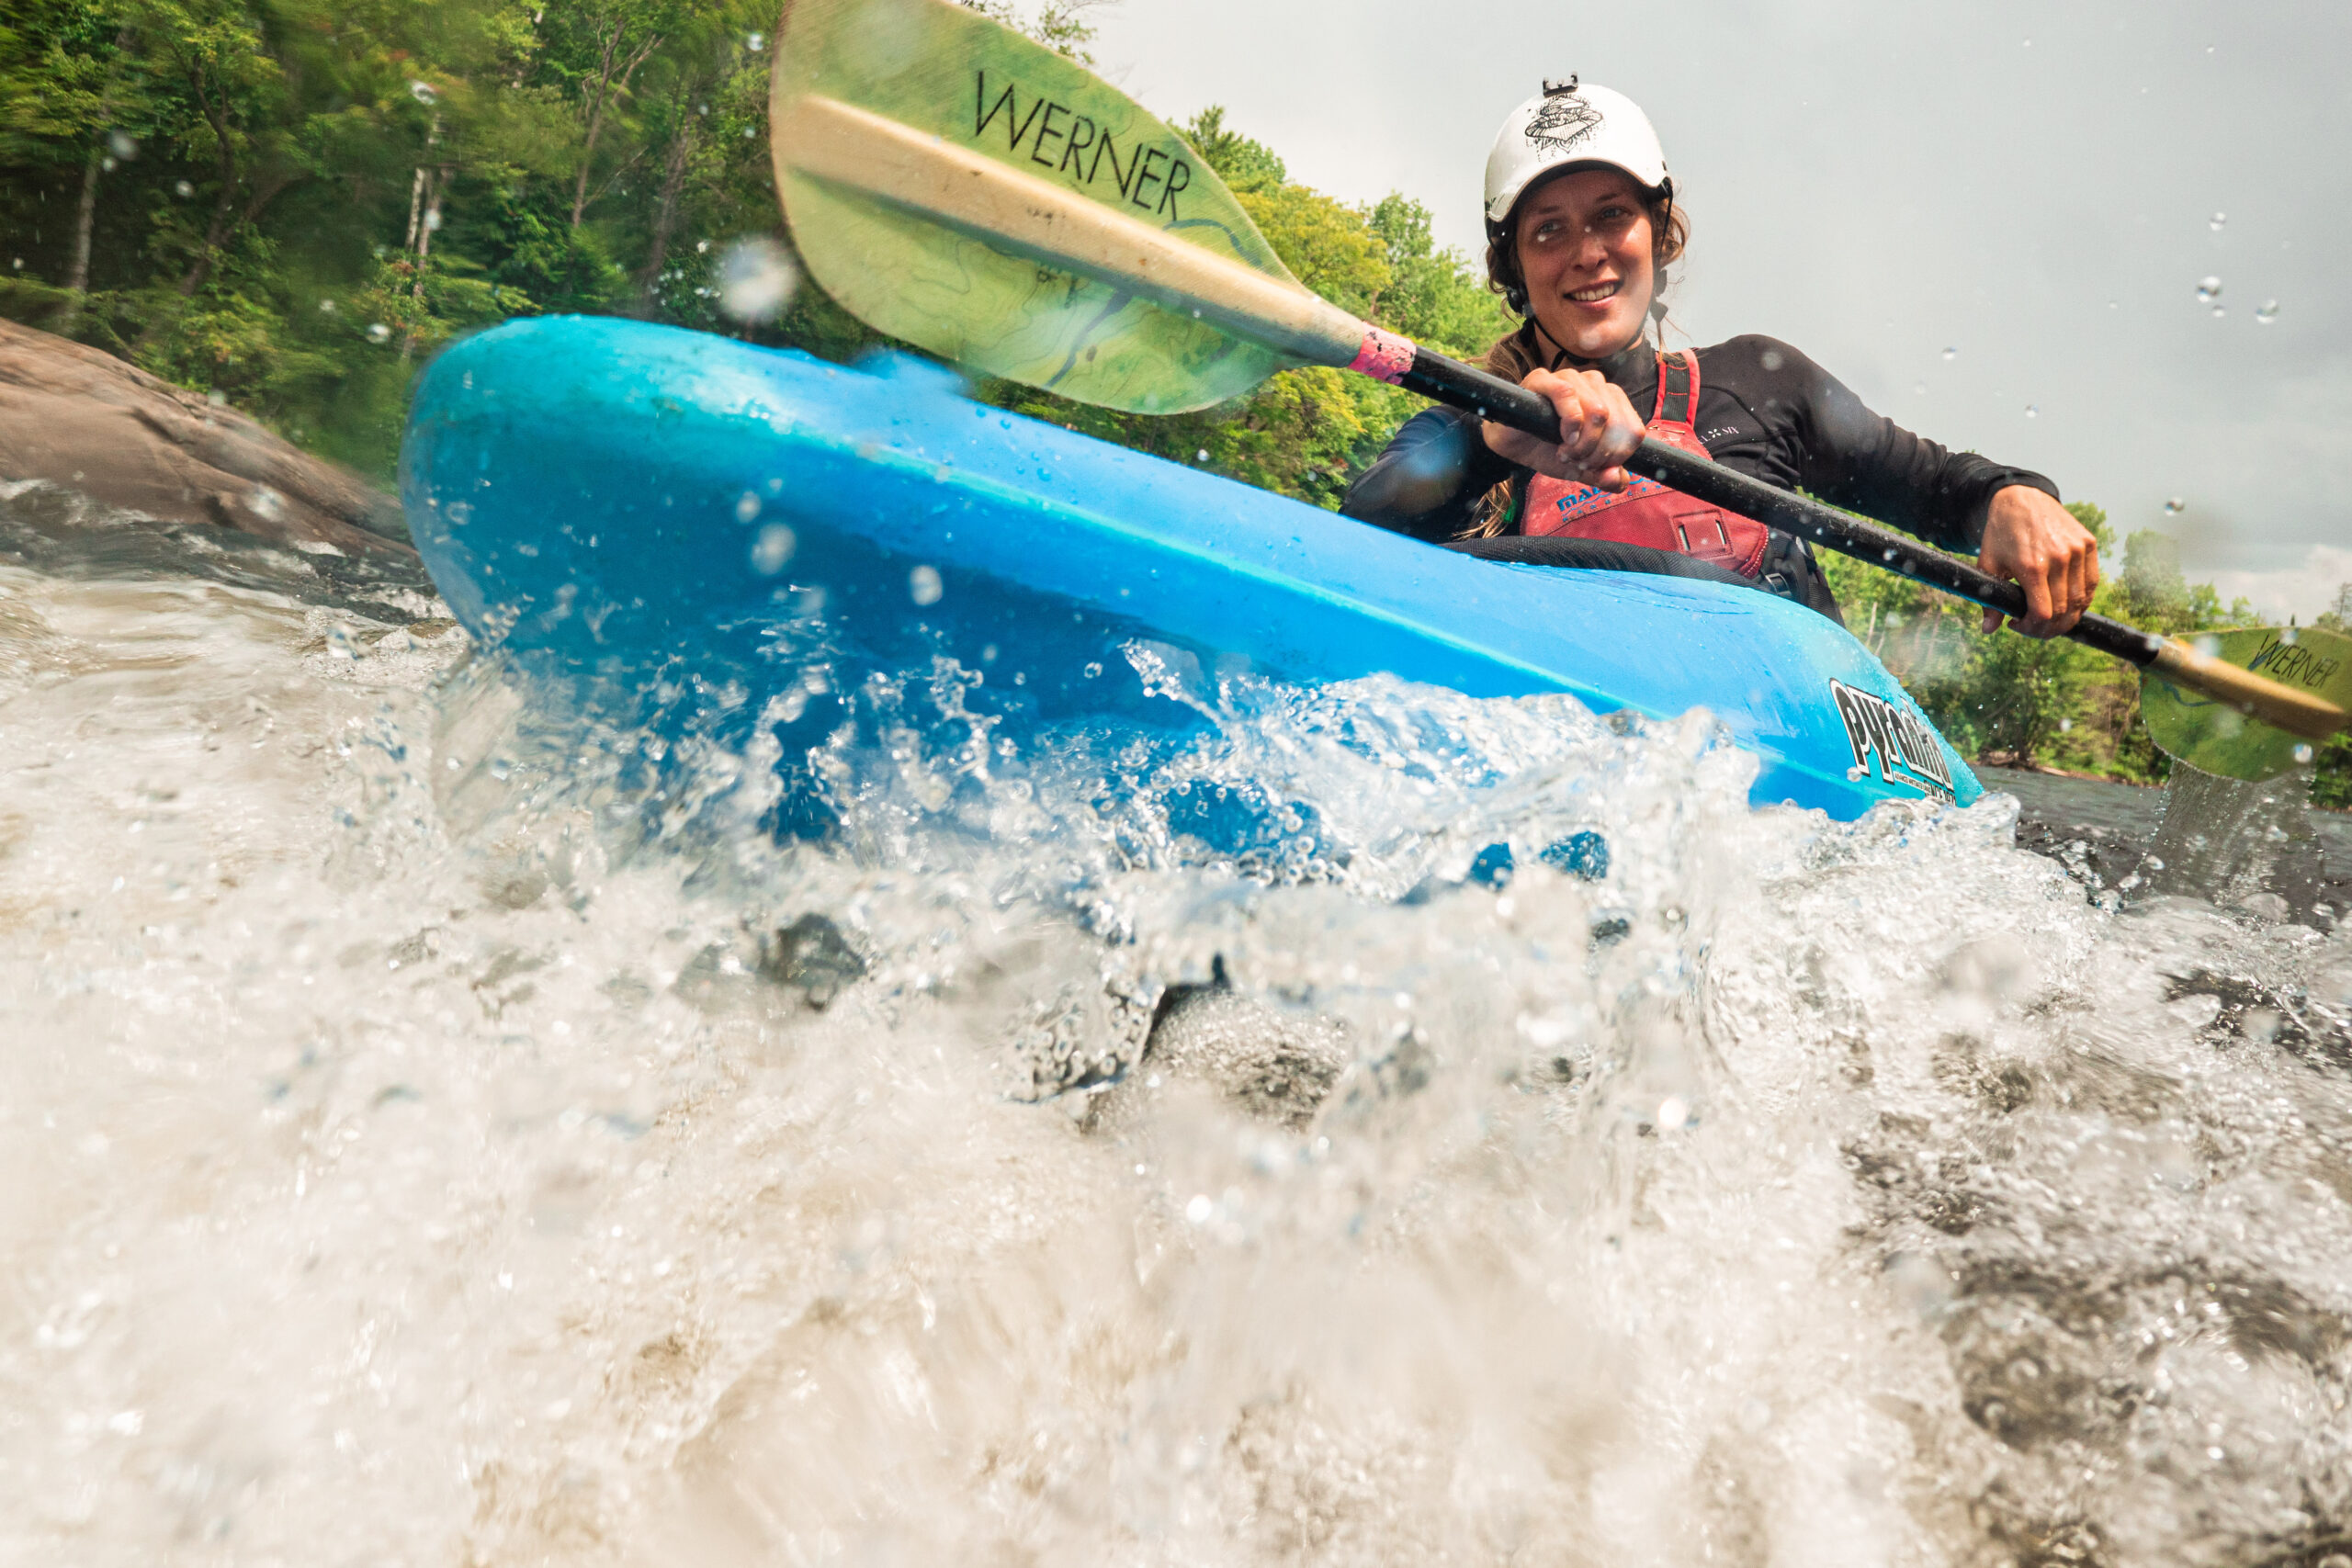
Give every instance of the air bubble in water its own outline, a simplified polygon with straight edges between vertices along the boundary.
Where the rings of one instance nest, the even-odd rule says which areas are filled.
[[[734,510],[739,522],[748,525],[759,515],[762,503],[756,493],[747,491],[739,498]]]
[[[759,529],[751,549],[751,563],[754,570],[763,576],[775,576],[791,558],[797,546],[797,537],[790,528],[781,524],[771,523]]]
[[[751,322],[769,322],[781,313],[797,289],[798,271],[788,255],[776,242],[762,237],[740,241],[727,249],[718,267],[719,298],[722,310],[735,320]]]
[[[2217,300],[2222,292],[2222,281],[2216,276],[2208,276],[2200,280],[2197,287],[2196,294],[2199,302],[2211,304]]]
[[[2226,216],[2223,212],[2216,211],[2211,216],[2209,221],[2209,227],[2212,231],[2219,232],[2224,229],[2226,222]]]
[[[2185,511],[2187,502],[2184,498],[2176,496],[2168,499],[2164,504],[2163,510],[2166,515],[2177,515]]]
[[[2259,324],[2268,324],[2276,320],[2279,309],[2278,302],[2274,299],[2264,301],[2255,311],[2255,318]]]
[[[938,603],[944,595],[944,584],[940,574],[934,568],[928,565],[919,565],[910,572],[910,595],[917,606],[928,606]]]
[[[391,330],[387,324],[380,322],[370,323],[367,330],[367,334],[373,343],[381,344],[387,342],[391,334]]]

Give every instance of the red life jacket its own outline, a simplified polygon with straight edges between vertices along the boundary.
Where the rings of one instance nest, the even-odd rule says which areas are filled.
[[[1758,576],[1770,534],[1766,525],[1688,496],[1648,479],[1634,479],[1617,494],[1537,473],[1528,484],[1521,531],[1528,536],[1558,536],[1616,542],[1687,554],[1717,564],[1751,579]],[[1699,457],[1712,457],[1692,424],[1699,400],[1700,377],[1696,355],[1679,351],[1659,354],[1657,403],[1646,429],[1649,435]]]

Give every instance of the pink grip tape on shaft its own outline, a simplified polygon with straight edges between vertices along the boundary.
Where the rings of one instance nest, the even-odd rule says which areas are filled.
[[[1415,346],[1410,341],[1375,327],[1368,327],[1358,355],[1348,369],[1390,384],[1399,383],[1411,367],[1415,355]]]

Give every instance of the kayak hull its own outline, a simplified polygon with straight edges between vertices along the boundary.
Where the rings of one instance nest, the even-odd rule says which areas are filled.
[[[1102,654],[1138,637],[1190,652],[1208,667],[1314,683],[1385,672],[1483,697],[1566,692],[1596,710],[1669,716],[1705,707],[1762,763],[1752,795],[1854,818],[1883,799],[1975,799],[1979,784],[1884,668],[1840,626],[1776,596],[1713,582],[1476,561],[1254,489],[963,400],[947,372],[904,359],[870,373],[698,333],[612,319],[553,318],[510,323],[452,346],[422,378],[401,457],[401,490],[413,533],[437,585],[474,637],[592,670],[722,644],[775,665],[819,655],[890,661],[939,652],[1017,687],[1037,720],[1139,703],[1145,694],[1102,675]]]

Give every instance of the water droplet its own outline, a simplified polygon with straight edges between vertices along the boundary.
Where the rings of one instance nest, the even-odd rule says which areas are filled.
[[[413,97],[421,104],[433,105],[438,101],[438,91],[430,84],[420,79],[413,79],[409,85],[409,90]]]
[[[427,210],[423,219],[423,227],[429,231],[438,231],[444,223],[441,212],[437,206]]]
[[[2211,216],[2209,221],[2209,226],[2211,231],[2217,232],[2222,231],[2224,228],[2227,220],[2225,213],[2217,210]]]
[[[108,133],[107,141],[110,152],[118,160],[130,161],[135,157],[139,149],[139,144],[132,137],[119,130],[113,130]]]
[[[249,496],[248,504],[256,514],[267,520],[275,521],[283,517],[285,503],[283,496],[268,486],[257,486]]]
[[[1942,352],[1941,357],[1948,362],[1956,358],[1958,352],[1956,346],[1948,346]]]
[[[370,323],[367,330],[367,334],[371,341],[378,344],[382,344],[388,341],[391,334],[391,330],[387,324],[380,322]]]
[[[1082,672],[1085,678],[1090,679],[1098,678],[1102,674],[1103,665],[1098,661],[1090,661],[1083,669]]]
[[[2197,287],[2196,295],[2199,302],[2211,304],[2218,299],[2222,291],[2222,281],[2216,276],[2208,276],[2200,280]]]
[[[750,51],[758,52],[764,49],[765,40],[764,34],[758,32],[753,32],[747,35],[745,42],[746,47]]]
[[[739,522],[748,525],[757,517],[761,510],[762,503],[756,493],[747,491],[739,499],[734,509]]]
[[[707,239],[696,242],[696,254],[707,254],[710,247],[710,242]]]
[[[2226,307],[2217,303],[2212,307],[2211,315],[2217,319],[2226,316]]]
[[[1196,451],[1196,462],[1205,463],[1209,459],[1209,455],[1205,448]]]
[[[751,322],[769,322],[780,315],[797,290],[800,275],[787,254],[774,240],[759,237],[741,241],[728,248],[718,268],[721,309],[735,320]]]
[[[185,178],[175,182],[174,188],[175,194],[181,198],[187,198],[194,195],[194,186]]]
[[[2187,503],[2184,498],[2176,496],[2168,499],[2164,504],[2163,510],[2166,515],[2177,515],[2185,511]]]
[[[2025,407],[2024,417],[2030,419],[2037,418],[2039,412],[2038,405],[2030,403]]]
[[[339,307],[334,299],[322,298],[319,302],[319,310],[322,314],[332,315],[337,313]]]
[[[2274,299],[2264,301],[2255,311],[2255,318],[2259,324],[2268,324],[2276,320],[2279,309],[2278,302]]]
[[[112,173],[118,166],[118,161],[110,155],[101,159],[101,167],[104,172]]]
[[[2297,744],[2293,750],[2293,759],[2297,764],[2308,764],[2313,760],[2314,749],[2307,743]]]
[[[1678,1130],[1687,1125],[1691,1118],[1689,1103],[1679,1096],[1669,1096],[1660,1103],[1657,1117],[1658,1127],[1667,1130]]]
[[[1776,350],[1767,349],[1760,355],[1761,367],[1768,371],[1776,371],[1783,367],[1785,357]]]
[[[1190,1223],[1196,1225],[1205,1224],[1215,1212],[1215,1202],[1206,1194],[1195,1194],[1188,1202],[1185,1208],[1185,1216]]]
[[[763,576],[776,575],[791,558],[797,546],[797,537],[790,528],[781,524],[771,523],[760,528],[753,540],[750,558],[754,570]]]
[[[912,602],[919,606],[928,606],[938,603],[944,594],[944,586],[940,573],[930,565],[919,565],[910,572],[910,590]]]

